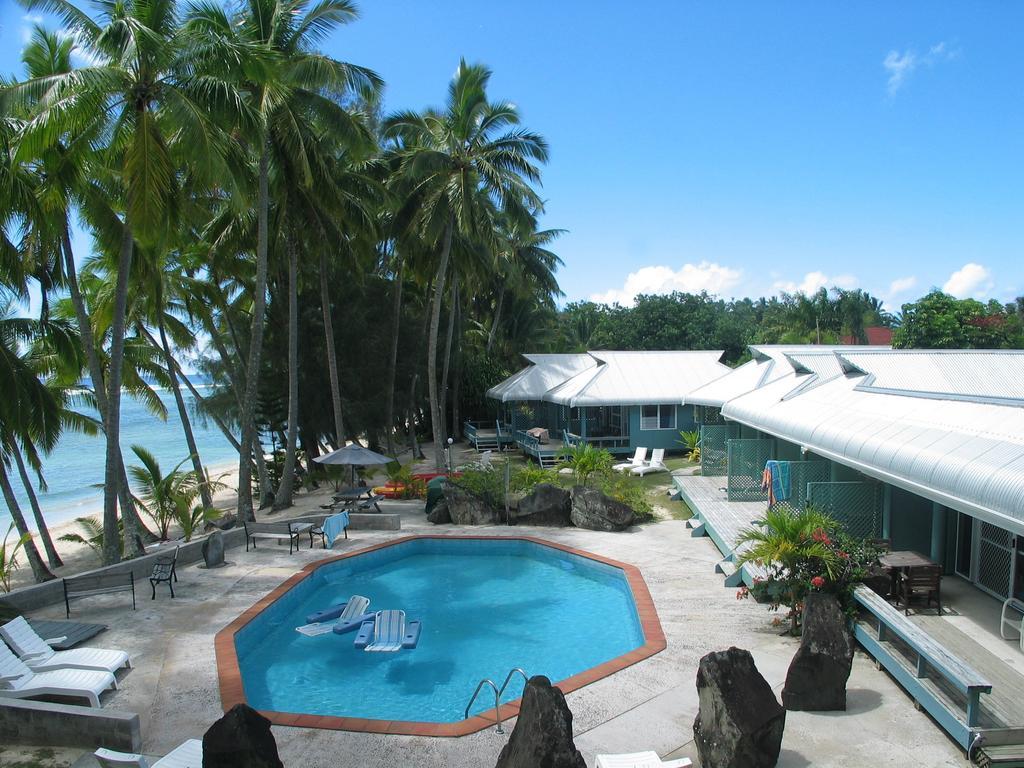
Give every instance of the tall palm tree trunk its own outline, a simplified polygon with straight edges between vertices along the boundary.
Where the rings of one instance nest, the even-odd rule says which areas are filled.
[[[445,229],[437,272],[435,278],[434,292],[431,309],[428,345],[427,375],[432,434],[436,466],[439,469],[445,466],[444,441],[444,424],[439,403],[437,368],[437,357],[441,307],[444,295],[444,285],[450,255],[455,217],[451,217]]]
[[[106,426],[107,410],[106,386],[91,322],[77,279],[77,272],[70,237],[69,229],[65,220],[62,231],[62,239],[66,278],[73,307],[76,315],[80,336],[85,353],[97,408],[102,422]],[[119,448],[118,452],[120,464],[119,474],[118,497],[122,515],[129,524],[128,528],[152,540],[156,538],[145,526],[139,517],[132,498],[122,455]],[[145,553],[136,535],[126,536],[125,553],[127,557],[133,558]]]
[[[50,568],[58,568],[64,565],[56,549],[41,509],[32,483],[23,460],[20,449],[12,442],[9,446],[11,452],[15,459],[20,477],[31,507],[36,524],[37,530],[41,538]]]
[[[452,357],[452,350],[456,312],[456,305],[458,298],[457,288],[458,280],[457,276],[452,277],[449,304],[449,312],[445,353],[441,383],[440,407],[441,423],[445,425],[448,399],[450,365]]]
[[[298,376],[298,249],[293,236],[288,236],[285,241],[288,254],[288,422],[286,441],[286,448],[281,480],[274,502],[274,509],[282,509],[292,506],[297,446],[298,424],[298,399],[299,395]]]
[[[327,264],[326,249],[320,248],[320,293],[325,333],[325,337],[335,430],[334,448],[341,448],[344,444],[345,438],[338,367],[328,282],[327,277]]]
[[[5,464],[0,459],[0,488],[8,507],[16,528],[21,536],[29,535],[24,548],[27,557],[36,582],[42,582],[54,579],[54,574],[50,572],[42,560],[25,520],[10,483]]]
[[[133,251],[133,240],[127,212],[123,224],[122,241],[119,255],[111,331],[110,359],[108,368],[107,411],[105,420],[106,452],[104,483],[103,538],[102,554],[104,564],[112,564],[121,560],[121,546],[118,525],[118,492],[122,477],[122,467],[119,441],[121,386],[128,287]],[[135,539],[126,516],[124,533],[127,543]]]
[[[208,482],[195,439],[191,423],[181,391],[176,362],[172,354],[168,341],[162,311],[157,311],[157,325],[161,347],[165,360],[167,371],[179,416],[183,429],[193,468],[200,483],[200,497],[204,509],[209,510],[213,508],[212,497]]]
[[[497,329],[500,321],[505,295],[505,284],[503,280],[500,287],[498,300],[490,329],[488,334],[488,338],[486,346],[486,352],[490,353],[492,349],[496,336]]]
[[[451,391],[451,407],[452,411],[451,430],[451,436],[458,442],[461,438],[461,421],[460,396],[463,358],[462,349],[463,330],[461,298],[456,297],[456,320],[455,337],[460,341],[455,346],[453,352],[453,371]]]
[[[252,500],[250,456],[256,446],[255,418],[264,326],[268,262],[268,220],[269,198],[268,180],[269,170],[269,137],[265,134],[260,148],[258,194],[258,217],[256,267],[248,363],[246,369],[245,387],[242,405],[237,514],[239,520],[255,520]]]
[[[395,279],[392,316],[391,346],[387,377],[387,397],[385,419],[385,423],[387,430],[387,443],[389,455],[394,455],[394,444],[393,439],[395,426],[394,417],[395,385],[396,381],[403,284],[404,260],[399,257],[398,268]]]

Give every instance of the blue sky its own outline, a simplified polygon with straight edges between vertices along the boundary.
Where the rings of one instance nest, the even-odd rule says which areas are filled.
[[[337,34],[324,46],[332,55],[374,68],[387,81],[386,110],[439,104],[460,56],[493,68],[492,96],[516,102],[527,126],[545,135],[553,148],[542,191],[548,202],[544,225],[570,230],[556,246],[565,263],[559,278],[569,300],[592,298],[628,302],[636,292],[704,289],[723,296],[761,295],[836,284],[868,289],[894,308],[938,285],[957,295],[1009,299],[1024,292],[1024,56],[1019,32],[1024,28],[1024,3],[858,3],[518,2],[363,0],[361,20]],[[29,22],[12,0],[0,0],[0,71],[16,73],[22,37]]]

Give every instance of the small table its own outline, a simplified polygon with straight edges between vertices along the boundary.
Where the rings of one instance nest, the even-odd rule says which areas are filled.
[[[340,490],[332,496],[336,502],[352,502],[357,501],[363,497],[372,495],[372,488],[368,486],[358,486]]]
[[[938,566],[939,564],[927,557],[915,551],[891,551],[879,557],[878,561],[880,565],[893,569],[891,595],[890,600],[894,595],[897,602],[899,593],[899,574],[909,569],[924,566]]]

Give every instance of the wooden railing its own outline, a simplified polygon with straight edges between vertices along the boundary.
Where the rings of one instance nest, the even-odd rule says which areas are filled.
[[[970,749],[975,733],[979,730],[980,694],[992,692],[992,684],[875,592],[862,585],[856,588],[853,598],[874,618],[874,631],[863,622],[855,623],[855,636],[864,647],[957,742],[966,749]],[[965,712],[955,708],[948,697],[941,695],[937,687],[928,679],[929,671],[939,676],[966,698]],[[896,636],[909,648],[915,658],[912,663],[890,643],[890,636]]]
[[[616,449],[631,448],[630,436],[603,436],[593,437],[589,436],[585,437],[567,431],[564,436],[566,444],[570,446],[576,446],[584,444],[589,444],[594,445],[600,448]]]

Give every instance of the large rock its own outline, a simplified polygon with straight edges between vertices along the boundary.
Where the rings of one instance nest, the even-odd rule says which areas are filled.
[[[246,704],[237,704],[209,728],[203,737],[203,768],[283,768],[270,727],[271,722]]]
[[[769,685],[757,670],[752,657],[748,651],[732,647],[725,651],[713,652],[701,658],[697,675],[699,710],[693,727],[701,768],[770,768],[776,765],[780,752],[786,713],[775,697]]]
[[[532,493],[520,499],[517,508],[511,511],[511,518],[519,524],[530,525],[566,526],[570,525],[571,501],[569,492],[557,486],[546,483],[536,485]]]
[[[434,504],[432,509],[427,515],[427,520],[434,524],[449,524],[452,522],[446,498],[442,498]]]
[[[449,482],[445,487],[445,497],[451,522],[460,525],[484,525],[493,524],[499,521],[499,513],[484,500]]]
[[[573,525],[582,528],[601,531],[621,531],[631,526],[635,516],[632,508],[621,502],[610,498],[594,488],[583,486],[575,486],[571,492],[571,511],[570,518]]]
[[[586,768],[586,764],[580,752],[576,749],[572,736],[572,714],[566,703],[564,695],[558,688],[552,686],[548,678],[543,676],[535,676],[529,680],[524,690],[520,712],[511,736],[499,755],[496,768]]]
[[[225,552],[224,535],[222,531],[216,530],[209,535],[204,541],[201,548],[206,568],[215,568],[225,566]]]
[[[790,665],[782,695],[782,703],[786,709],[797,711],[833,711],[846,709],[846,684],[851,672],[854,653],[854,641],[847,624],[847,620],[834,594],[812,593],[807,596],[803,611],[801,644]]]

